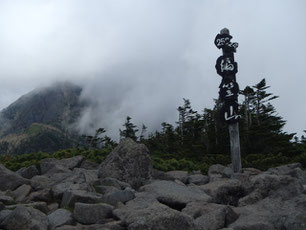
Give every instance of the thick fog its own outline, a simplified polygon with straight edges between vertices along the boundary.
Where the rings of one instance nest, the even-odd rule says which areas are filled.
[[[83,87],[82,99],[91,101],[93,106],[84,111],[78,126],[81,132],[93,132],[96,128],[105,127],[111,137],[117,138],[127,115],[132,116],[132,121],[140,127],[144,123],[152,131],[159,128],[162,121],[174,123],[178,116],[176,108],[183,103],[182,98],[190,99],[194,109],[200,112],[205,108],[210,108],[214,105],[213,98],[218,98],[218,86],[221,80],[214,68],[216,59],[222,54],[213,44],[216,35],[224,27],[229,28],[234,42],[240,43],[235,56],[238,66],[237,80],[241,88],[258,83],[264,77],[270,86],[270,92],[280,96],[274,103],[278,112],[287,122],[284,131],[301,133],[306,127],[305,111],[306,84],[304,67],[306,63],[306,47],[304,43],[306,32],[306,2],[302,0],[262,0],[254,1],[232,0],[205,0],[201,1],[175,0],[93,0],[89,1],[81,0],[28,0],[1,0],[0,8],[0,109],[4,108],[22,95],[37,87],[61,80],[71,81]]]

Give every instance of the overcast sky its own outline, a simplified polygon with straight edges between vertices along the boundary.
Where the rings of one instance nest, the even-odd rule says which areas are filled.
[[[85,111],[78,127],[83,131],[87,130],[93,120],[97,126],[105,127],[112,136],[118,135],[118,131],[128,114],[137,125],[146,124],[152,130],[159,127],[162,121],[173,123],[179,118],[176,109],[183,102],[182,98],[190,99],[194,109],[199,111],[214,106],[213,98],[218,98],[218,86],[221,80],[214,69],[215,61],[222,53],[213,44],[215,36],[224,27],[229,28],[234,42],[239,42],[239,47],[235,56],[238,66],[237,80],[241,89],[248,85],[254,85],[264,78],[271,87],[269,91],[281,97],[273,102],[278,112],[287,122],[284,131],[302,133],[306,128],[306,77],[305,73],[306,61],[306,0],[258,0],[254,1],[238,0],[13,0],[0,0],[0,109],[4,108],[22,95],[37,87],[59,80],[68,80],[84,86],[83,97],[94,102],[95,106]]]

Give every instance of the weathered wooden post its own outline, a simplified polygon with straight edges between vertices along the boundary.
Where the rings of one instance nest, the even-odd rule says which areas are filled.
[[[220,49],[222,47],[223,55],[218,58],[215,66],[218,74],[222,77],[222,81],[220,85],[219,98],[223,104],[221,111],[221,118],[229,124],[229,131],[231,151],[232,165],[234,172],[241,172],[241,161],[240,146],[239,127],[239,123],[240,115],[238,115],[238,99],[239,87],[236,81],[236,74],[238,71],[237,63],[234,60],[234,52],[236,52],[236,48],[238,47],[238,43],[231,43],[232,36],[230,34],[228,29],[224,28],[220,32],[215,39],[215,45]]]

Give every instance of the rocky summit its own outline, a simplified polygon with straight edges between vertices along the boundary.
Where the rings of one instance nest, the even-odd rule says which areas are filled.
[[[181,171],[163,172],[152,169],[152,164],[148,150],[144,145],[136,143],[130,139],[125,139],[108,156],[102,164],[94,168],[84,167],[83,157],[79,156],[64,160],[48,159],[42,160],[39,168],[32,166],[22,169],[15,173],[0,165],[0,229],[11,230],[23,229],[38,230],[306,230],[306,172],[301,169],[299,164],[292,164],[270,169],[264,172],[251,168],[245,168],[242,173],[235,173],[228,167],[221,165],[211,165],[207,176],[196,172],[187,172]]]

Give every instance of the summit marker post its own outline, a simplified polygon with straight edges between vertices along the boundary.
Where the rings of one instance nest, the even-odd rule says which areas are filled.
[[[221,110],[221,117],[229,126],[229,131],[232,163],[232,167],[234,172],[241,172],[242,167],[241,164],[240,143],[239,130],[239,124],[238,122],[241,116],[238,113],[238,100],[239,86],[236,80],[236,74],[238,71],[238,66],[234,59],[234,53],[236,52],[236,48],[238,48],[238,43],[232,43],[231,41],[232,37],[229,32],[228,28],[223,28],[220,32],[216,37],[214,42],[218,49],[222,49],[223,55],[217,59],[215,67],[218,73],[222,78],[220,86],[219,94],[219,98],[223,104]]]

